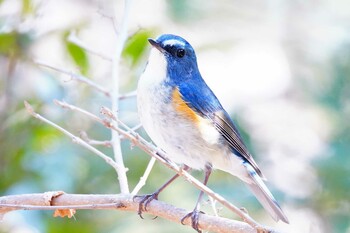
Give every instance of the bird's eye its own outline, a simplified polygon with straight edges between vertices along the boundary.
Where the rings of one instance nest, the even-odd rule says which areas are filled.
[[[184,57],[186,52],[185,51],[184,49],[178,49],[176,52],[176,56],[180,58]]]

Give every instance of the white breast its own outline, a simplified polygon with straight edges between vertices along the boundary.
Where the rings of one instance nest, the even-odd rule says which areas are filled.
[[[138,88],[149,88],[152,86],[160,84],[166,77],[167,69],[167,63],[165,58],[163,54],[158,50],[154,48],[152,48],[149,58],[147,66],[139,81]]]
[[[159,88],[166,77],[167,73],[166,71],[167,67],[165,57],[161,52],[154,48],[152,48],[148,63],[144,72],[141,76],[138,83],[137,96],[138,111],[141,123],[149,136],[156,143],[162,143],[162,139],[159,133],[159,130],[156,123],[158,121],[153,117],[160,115],[159,111],[160,111],[159,105],[161,104],[161,97],[162,93],[159,93]]]

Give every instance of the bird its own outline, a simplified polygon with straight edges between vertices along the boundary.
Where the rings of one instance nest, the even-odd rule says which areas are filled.
[[[194,48],[182,37],[171,34],[164,34],[155,39],[149,38],[151,49],[147,65],[138,82],[137,91],[137,102],[139,118],[146,132],[154,143],[166,153],[168,159],[178,164],[182,164],[186,170],[192,169],[205,171],[204,185],[206,185],[213,169],[221,170],[239,178],[247,185],[264,208],[275,221],[289,222],[287,217],[265,184],[265,177],[247,148],[236,125],[222,106],[218,99],[203,79],[200,73]],[[175,175],[156,192],[147,196],[140,202],[139,211],[140,217],[142,212],[152,200],[157,199],[160,192],[179,176]],[[203,193],[201,191],[195,209],[181,220],[182,224],[186,218],[190,217],[192,221],[192,227],[199,232],[201,232],[198,225],[199,207]]]

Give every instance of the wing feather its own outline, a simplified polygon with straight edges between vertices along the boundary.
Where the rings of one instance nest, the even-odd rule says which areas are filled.
[[[204,118],[211,120],[213,125],[216,129],[222,136],[231,148],[237,155],[242,157],[246,161],[255,169],[257,174],[263,179],[266,179],[251,155],[248,151],[237,129],[232,121],[226,112],[223,108],[218,100],[215,95],[203,80],[197,81],[194,79],[182,83],[179,87],[179,91],[181,95],[181,99],[194,111]]]
[[[265,178],[260,169],[246,147],[238,131],[232,122],[224,112],[220,111],[215,113],[214,113],[211,118],[215,127],[222,135],[231,147],[241,155],[246,160],[247,160],[256,171],[259,176],[263,179],[265,179]]]

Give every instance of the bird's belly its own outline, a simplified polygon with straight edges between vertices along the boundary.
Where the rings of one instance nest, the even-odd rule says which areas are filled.
[[[231,159],[229,158],[233,155],[221,147],[217,144],[209,143],[203,138],[202,133],[191,120],[177,112],[172,103],[170,98],[172,90],[168,87],[163,87],[160,85],[154,85],[146,87],[138,86],[138,109],[141,122],[144,128],[154,143],[162,149],[167,152],[169,158],[175,162],[181,164],[185,164],[194,169],[204,169],[206,164],[210,163],[215,167],[222,169],[222,164],[229,164]]]

